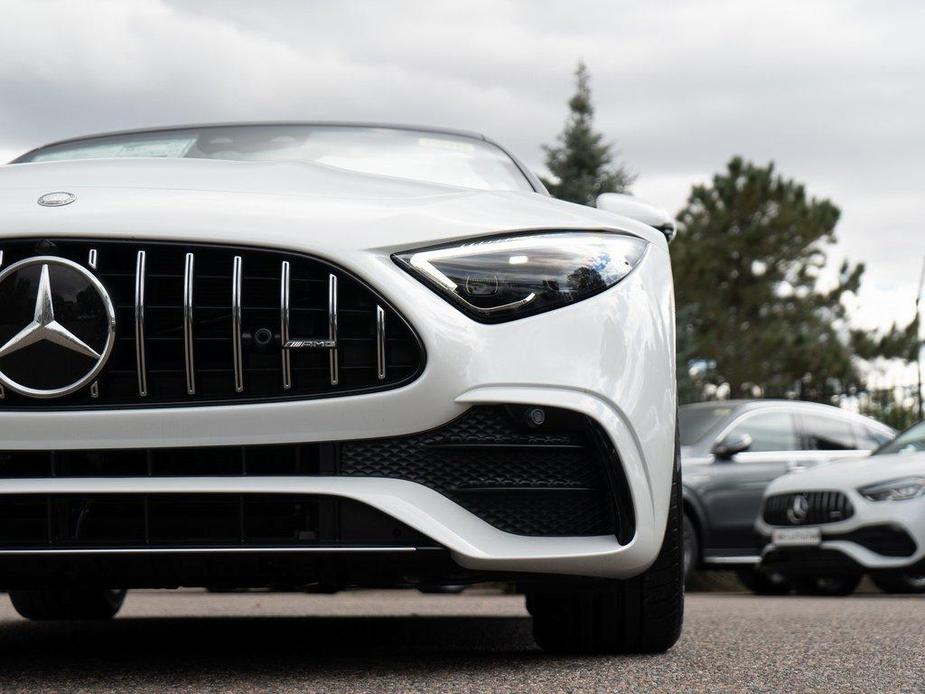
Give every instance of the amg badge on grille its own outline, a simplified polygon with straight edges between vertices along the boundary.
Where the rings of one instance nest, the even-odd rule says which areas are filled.
[[[0,383],[17,393],[36,398],[54,398],[72,393],[94,380],[105,364],[112,350],[115,337],[115,313],[109,294],[97,278],[76,262],[51,256],[37,256],[17,262],[0,272]]]

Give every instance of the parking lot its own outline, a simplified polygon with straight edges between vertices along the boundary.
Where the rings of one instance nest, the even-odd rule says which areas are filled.
[[[128,690],[233,691],[423,691],[766,690],[908,691],[925,689],[925,598],[871,595],[848,598],[758,598],[743,594],[695,594],[688,596],[686,626],[680,643],[665,656],[557,658],[543,655],[532,642],[529,619],[520,597],[473,591],[460,596],[424,596],[415,592],[367,591],[330,596],[291,594],[218,594],[139,591],[131,594],[122,613],[113,623],[28,623],[17,617],[4,597],[0,601],[0,689],[124,691]]]

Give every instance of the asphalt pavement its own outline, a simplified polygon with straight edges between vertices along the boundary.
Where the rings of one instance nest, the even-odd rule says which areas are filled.
[[[438,692],[475,691],[521,692],[596,691],[925,691],[925,597],[859,596],[850,598],[754,597],[743,594],[689,594],[685,630],[680,643],[666,655],[638,657],[549,657],[537,649],[531,637],[530,622],[521,597],[473,591],[460,595],[424,595],[408,591],[367,591],[328,595],[136,591],[130,594],[120,617],[109,623],[29,623],[17,617],[5,596],[0,596],[0,690],[59,691],[415,691]]]

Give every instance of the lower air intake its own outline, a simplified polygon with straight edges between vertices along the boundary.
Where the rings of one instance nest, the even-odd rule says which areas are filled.
[[[517,406],[474,407],[456,420],[432,431],[405,437],[342,443],[339,467],[343,475],[407,479],[431,487],[501,530],[521,535],[540,536],[572,536],[615,535],[625,543],[634,533],[632,509],[620,463],[597,426],[586,417],[566,410]],[[530,425],[530,412],[541,409],[544,421],[540,426]]]
[[[177,547],[218,548],[277,547],[282,548],[372,546],[436,546],[414,530],[378,511],[358,502],[323,496],[250,495],[230,494],[99,494],[34,494],[30,495],[0,495],[0,548],[38,549],[173,548]]]
[[[627,485],[618,456],[599,427],[583,415],[559,409],[518,406],[477,406],[437,429],[412,435],[371,440],[276,445],[60,451],[0,451],[0,478],[178,477],[325,476],[372,477],[405,480],[426,486],[444,495],[500,530],[528,536],[574,536],[615,535],[624,544],[634,535],[634,518]],[[542,424],[535,424],[529,417],[542,409]]]

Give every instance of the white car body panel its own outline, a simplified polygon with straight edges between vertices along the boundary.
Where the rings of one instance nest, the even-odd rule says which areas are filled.
[[[925,453],[905,453],[875,456],[859,461],[837,462],[807,471],[789,474],[775,480],[768,488],[765,496],[813,491],[840,491],[848,497],[854,509],[854,514],[848,519],[819,526],[799,526],[804,527],[821,527],[823,534],[822,549],[838,550],[864,567],[870,569],[888,569],[909,567],[925,559],[925,498],[896,501],[872,501],[859,494],[858,489],[905,477],[925,476]],[[902,527],[913,539],[918,547],[911,557],[889,557],[877,554],[862,546],[852,542],[825,539],[825,534],[846,533],[869,526],[886,524]],[[756,525],[758,532],[769,538],[774,528],[759,517]],[[765,554],[776,547],[771,543],[765,549]]]
[[[405,317],[423,342],[427,356],[424,372],[407,386],[382,392],[312,400],[174,408],[0,412],[0,436],[6,449],[56,449],[165,447],[327,441],[398,435],[423,431],[449,421],[474,403],[526,403],[567,408],[589,415],[605,429],[622,459],[635,509],[637,534],[626,546],[613,537],[537,538],[503,533],[429,488],[406,481],[315,477],[229,480],[178,478],[156,480],[177,490],[224,489],[238,485],[283,484],[286,492],[324,493],[351,498],[381,509],[449,548],[457,562],[469,568],[612,577],[636,576],[655,560],[665,528],[674,462],[675,413],[673,292],[667,245],[662,233],[632,220],[532,193],[479,191],[354,173],[315,164],[128,159],[28,164],[0,167],[0,238],[57,236],[207,242],[289,250],[325,259],[365,280]],[[476,323],[392,262],[391,253],[455,240],[532,229],[602,230],[635,234],[651,244],[639,266],[615,287],[570,306],[511,322],[491,325]],[[94,492],[150,490],[150,479],[86,480]],[[62,190],[76,194],[75,204],[46,209],[35,203],[40,194]],[[59,479],[31,482],[48,492],[79,483]],[[11,493],[31,481],[0,480],[0,492]]]

